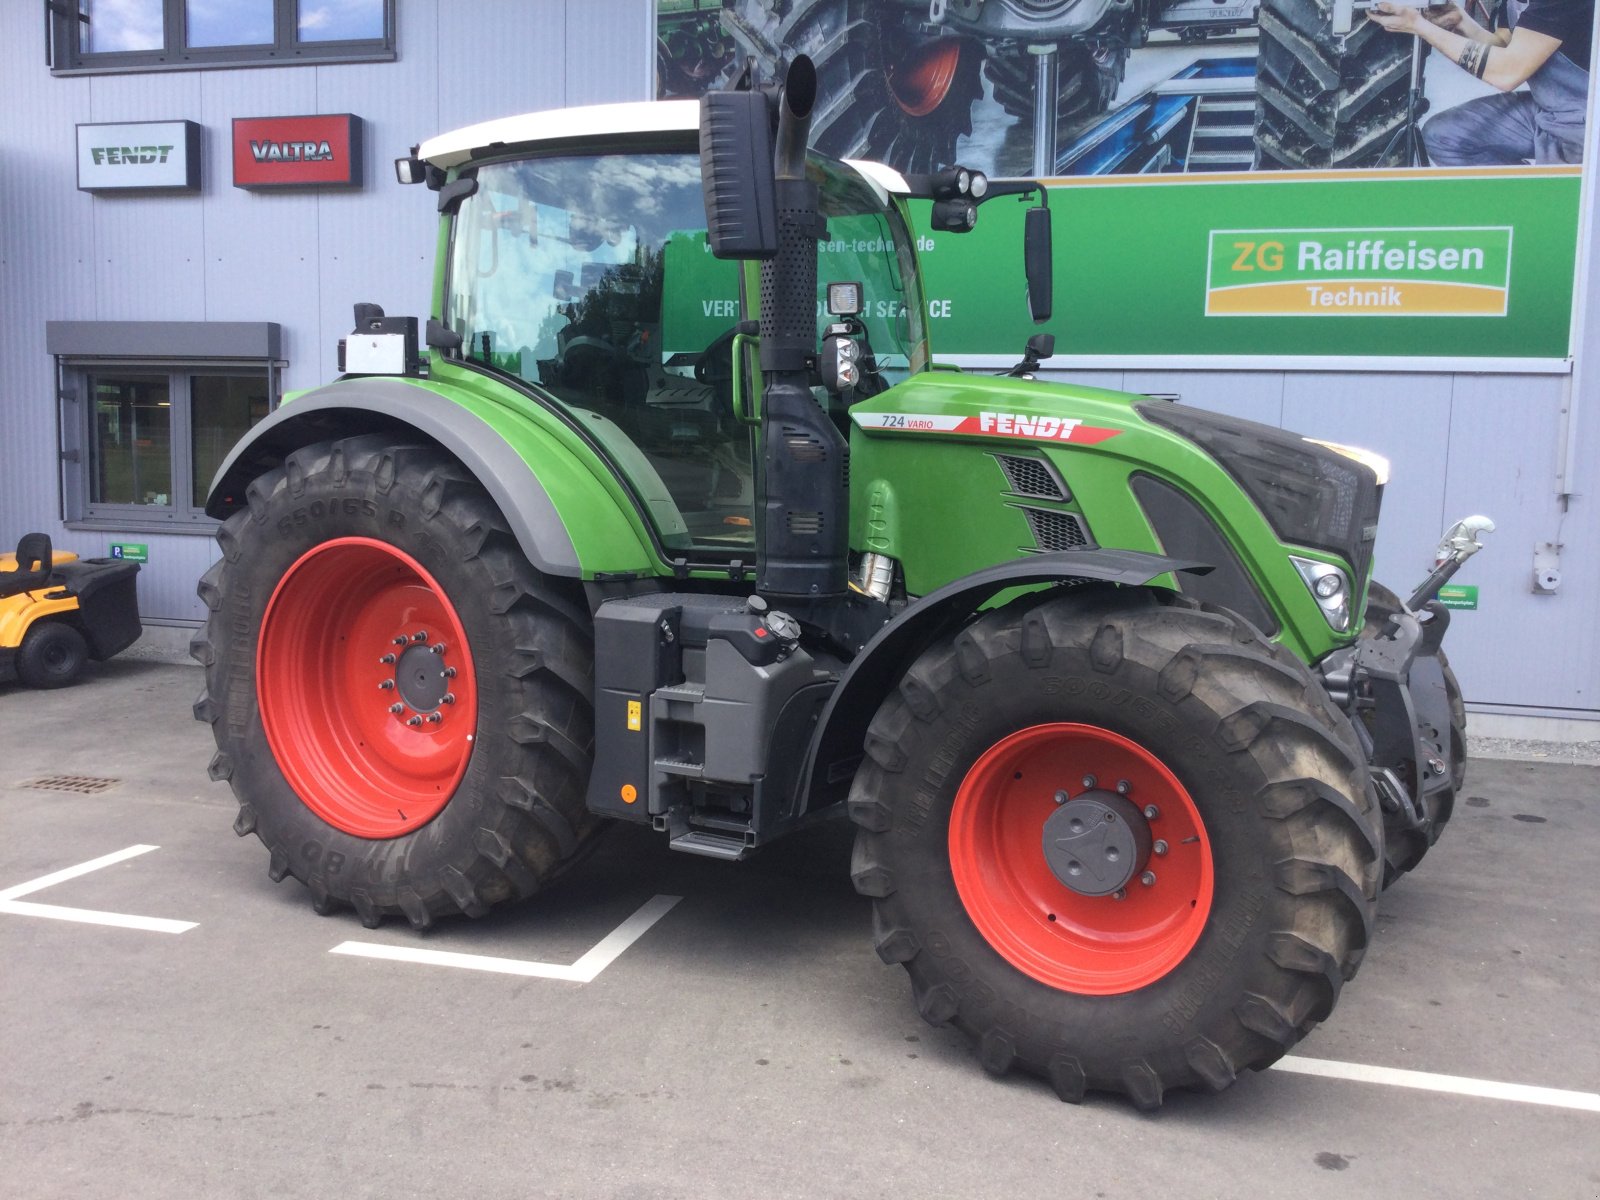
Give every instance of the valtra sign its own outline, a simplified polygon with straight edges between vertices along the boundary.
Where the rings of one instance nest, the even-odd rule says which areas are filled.
[[[362,186],[362,119],[352,114],[285,117],[237,118],[233,121],[233,161],[234,187],[253,189]]]

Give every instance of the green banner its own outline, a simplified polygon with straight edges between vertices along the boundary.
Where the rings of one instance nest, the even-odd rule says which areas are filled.
[[[1568,354],[1580,169],[1557,167],[1446,174],[1408,171],[1194,180],[1172,177],[1052,181],[1049,196],[1054,232],[1054,317],[1042,328],[1056,335],[1058,356],[1280,356],[1562,358]],[[1005,198],[985,204],[971,234],[926,233],[927,205],[915,205],[934,355],[1016,353],[1032,331],[1021,277],[1022,204]]]

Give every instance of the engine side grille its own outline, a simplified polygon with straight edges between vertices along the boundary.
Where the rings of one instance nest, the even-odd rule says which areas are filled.
[[[1048,464],[1040,459],[1030,457],[999,454],[995,456],[1007,479],[1012,494],[1060,501],[1070,499],[1070,494]]]
[[[1092,544],[1083,520],[1075,514],[1024,507],[1023,511],[1039,550],[1046,552],[1063,551],[1087,547]]]

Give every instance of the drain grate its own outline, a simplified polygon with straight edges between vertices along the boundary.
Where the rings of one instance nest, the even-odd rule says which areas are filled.
[[[74,775],[52,775],[24,781],[19,786],[27,789],[88,794],[94,794],[107,791],[122,781],[115,778]]]

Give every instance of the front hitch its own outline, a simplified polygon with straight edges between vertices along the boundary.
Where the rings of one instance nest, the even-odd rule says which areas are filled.
[[[1450,622],[1450,612],[1436,599],[1439,590],[1481,546],[1480,535],[1495,528],[1490,518],[1474,515],[1454,524],[1439,542],[1434,569],[1403,604],[1380,622],[1372,622],[1356,645],[1328,656],[1319,665],[1331,698],[1349,712],[1369,768],[1389,838],[1419,839],[1424,847],[1434,841],[1453,808],[1451,697],[1439,651]]]

